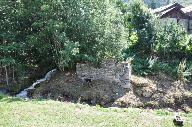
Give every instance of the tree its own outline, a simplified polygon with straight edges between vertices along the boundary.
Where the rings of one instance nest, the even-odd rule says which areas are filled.
[[[155,25],[155,19],[156,19],[149,10],[145,6],[143,2],[136,0],[138,1],[132,1],[129,5],[129,9],[125,15],[125,20],[127,24],[126,26],[128,27],[130,31],[130,35],[137,35],[137,41],[133,47],[133,48],[142,54],[144,53],[149,54],[151,53],[152,48],[155,38],[156,34]]]
[[[2,44],[1,46],[13,46],[18,51],[13,51],[18,55],[9,55],[18,63],[29,66],[39,66],[43,64],[55,65],[62,70],[66,67],[70,68],[74,67],[75,63],[79,61],[86,61],[97,62],[107,58],[120,58],[122,49],[126,47],[125,32],[121,13],[114,0],[110,1],[106,0],[59,0],[19,0],[15,1],[9,0],[2,0],[0,5],[2,14],[1,19],[4,19],[0,22],[3,24],[1,28],[1,38],[5,39],[7,43],[6,45]],[[10,50],[2,54],[1,57],[6,57],[5,53],[10,53]]]
[[[158,28],[157,26],[157,31],[155,43],[155,49],[161,57],[166,58],[174,57],[181,58],[186,57],[185,53],[186,54],[187,53],[186,51],[187,45],[188,47],[187,35],[185,31],[182,26],[181,26],[176,23],[168,23],[166,22],[165,24],[159,23]]]

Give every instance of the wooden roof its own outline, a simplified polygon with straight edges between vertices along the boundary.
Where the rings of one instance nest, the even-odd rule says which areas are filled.
[[[189,6],[181,9],[184,13],[190,15],[188,16],[192,16],[192,6]]]
[[[175,4],[170,4],[156,9],[152,10],[153,13],[158,15],[160,18],[164,18],[168,17],[173,18],[180,18],[185,19],[192,16],[192,6],[186,7],[183,6],[178,3],[173,3]]]

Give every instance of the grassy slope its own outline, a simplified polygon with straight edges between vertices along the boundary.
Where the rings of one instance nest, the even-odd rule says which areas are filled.
[[[31,101],[22,101],[17,99],[11,98],[4,98],[0,100],[0,127],[49,127],[47,126],[54,127],[73,127],[92,126],[104,127],[102,126],[111,127],[111,126],[118,127],[173,127],[172,120],[174,114],[167,111],[159,110],[153,111],[149,110],[145,110],[130,108],[126,109],[110,108],[107,109],[98,107],[91,107],[87,105],[76,104],[68,103],[64,103],[52,101],[36,101],[38,100]],[[192,127],[192,114],[182,114],[182,116],[185,121],[185,127]]]

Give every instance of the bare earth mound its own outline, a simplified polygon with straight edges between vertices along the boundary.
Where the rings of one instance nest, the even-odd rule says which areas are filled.
[[[142,78],[144,77],[132,76],[132,90],[124,89],[118,85],[114,83],[106,82],[108,81],[97,80],[90,82],[84,83],[79,79],[77,77],[74,73],[70,73],[58,72],[53,79],[49,82],[41,84],[36,90],[31,93],[32,98],[48,98],[61,101],[84,102],[94,105],[99,104],[105,107],[113,106],[124,107],[130,107],[128,106],[137,107],[163,108],[182,109],[188,113],[192,107],[192,93],[191,89],[190,84],[183,85],[179,82],[174,80],[166,75],[159,73],[158,75]]]

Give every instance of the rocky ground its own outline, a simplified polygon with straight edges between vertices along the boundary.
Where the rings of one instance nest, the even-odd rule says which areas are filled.
[[[76,77],[75,73],[70,73],[58,72],[52,79],[51,81],[39,85],[39,87],[34,91],[29,92],[32,98],[47,98],[61,101],[84,102],[93,105],[99,104],[105,107],[115,106],[120,107],[133,107],[156,108],[169,108],[173,110],[182,109],[187,112],[191,111],[192,105],[192,88],[191,83],[185,84],[185,85],[179,82],[164,74],[160,73],[156,75],[143,78],[144,77],[132,76],[131,82],[132,86],[132,90],[124,89],[116,84],[111,83],[106,81],[98,80],[86,83],[84,83]]]

